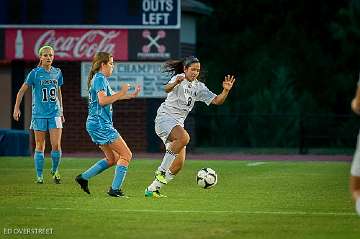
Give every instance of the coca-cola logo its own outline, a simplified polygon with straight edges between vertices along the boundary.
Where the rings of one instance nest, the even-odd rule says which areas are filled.
[[[91,30],[80,36],[56,36],[56,30],[50,30],[45,32],[39,37],[34,46],[34,54],[37,55],[40,47],[46,44],[50,44],[54,49],[56,56],[63,57],[86,58],[92,58],[96,52],[100,51],[112,53],[114,52],[115,44],[110,42],[120,34],[120,32],[114,30],[107,32],[100,30]]]

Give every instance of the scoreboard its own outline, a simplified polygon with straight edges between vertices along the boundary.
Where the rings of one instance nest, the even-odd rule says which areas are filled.
[[[181,0],[109,0],[105,1],[97,0],[88,0],[84,1],[78,0],[63,0],[59,1],[35,0],[0,0],[1,4],[0,15],[0,28],[64,28],[69,29],[73,28],[106,29],[179,29],[181,24]]]

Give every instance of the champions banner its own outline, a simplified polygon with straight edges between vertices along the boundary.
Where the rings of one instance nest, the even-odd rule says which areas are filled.
[[[18,59],[19,60],[36,60],[38,57],[38,50],[45,44],[53,46],[55,53],[55,60],[80,61],[91,61],[96,52],[101,51],[112,53],[114,60],[128,60],[128,30],[120,29],[115,30],[111,29],[98,30],[78,29],[9,29],[5,29],[5,59],[10,60]]]
[[[136,85],[139,85],[141,89],[139,96],[141,98],[165,98],[166,94],[164,90],[164,85],[170,80],[170,76],[162,71],[163,63],[159,62],[114,62],[114,69],[112,75],[108,79],[108,80],[113,91],[120,91],[123,84],[130,84],[129,93],[134,92]],[[81,67],[81,97],[88,97],[87,77],[91,68],[91,62],[82,62]]]

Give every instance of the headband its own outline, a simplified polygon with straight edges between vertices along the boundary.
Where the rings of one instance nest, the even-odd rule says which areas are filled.
[[[40,56],[42,51],[43,50],[47,48],[49,48],[54,51],[52,47],[49,45],[45,45],[41,47],[38,51],[38,55]]]

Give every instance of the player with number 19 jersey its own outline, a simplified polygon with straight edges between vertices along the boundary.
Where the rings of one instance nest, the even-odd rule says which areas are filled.
[[[26,84],[32,87],[32,118],[52,118],[62,116],[62,111],[59,100],[58,96],[58,92],[59,88],[63,85],[63,78],[61,70],[59,68],[51,67],[49,71],[47,71],[42,67],[39,66],[30,72],[25,80]]]

